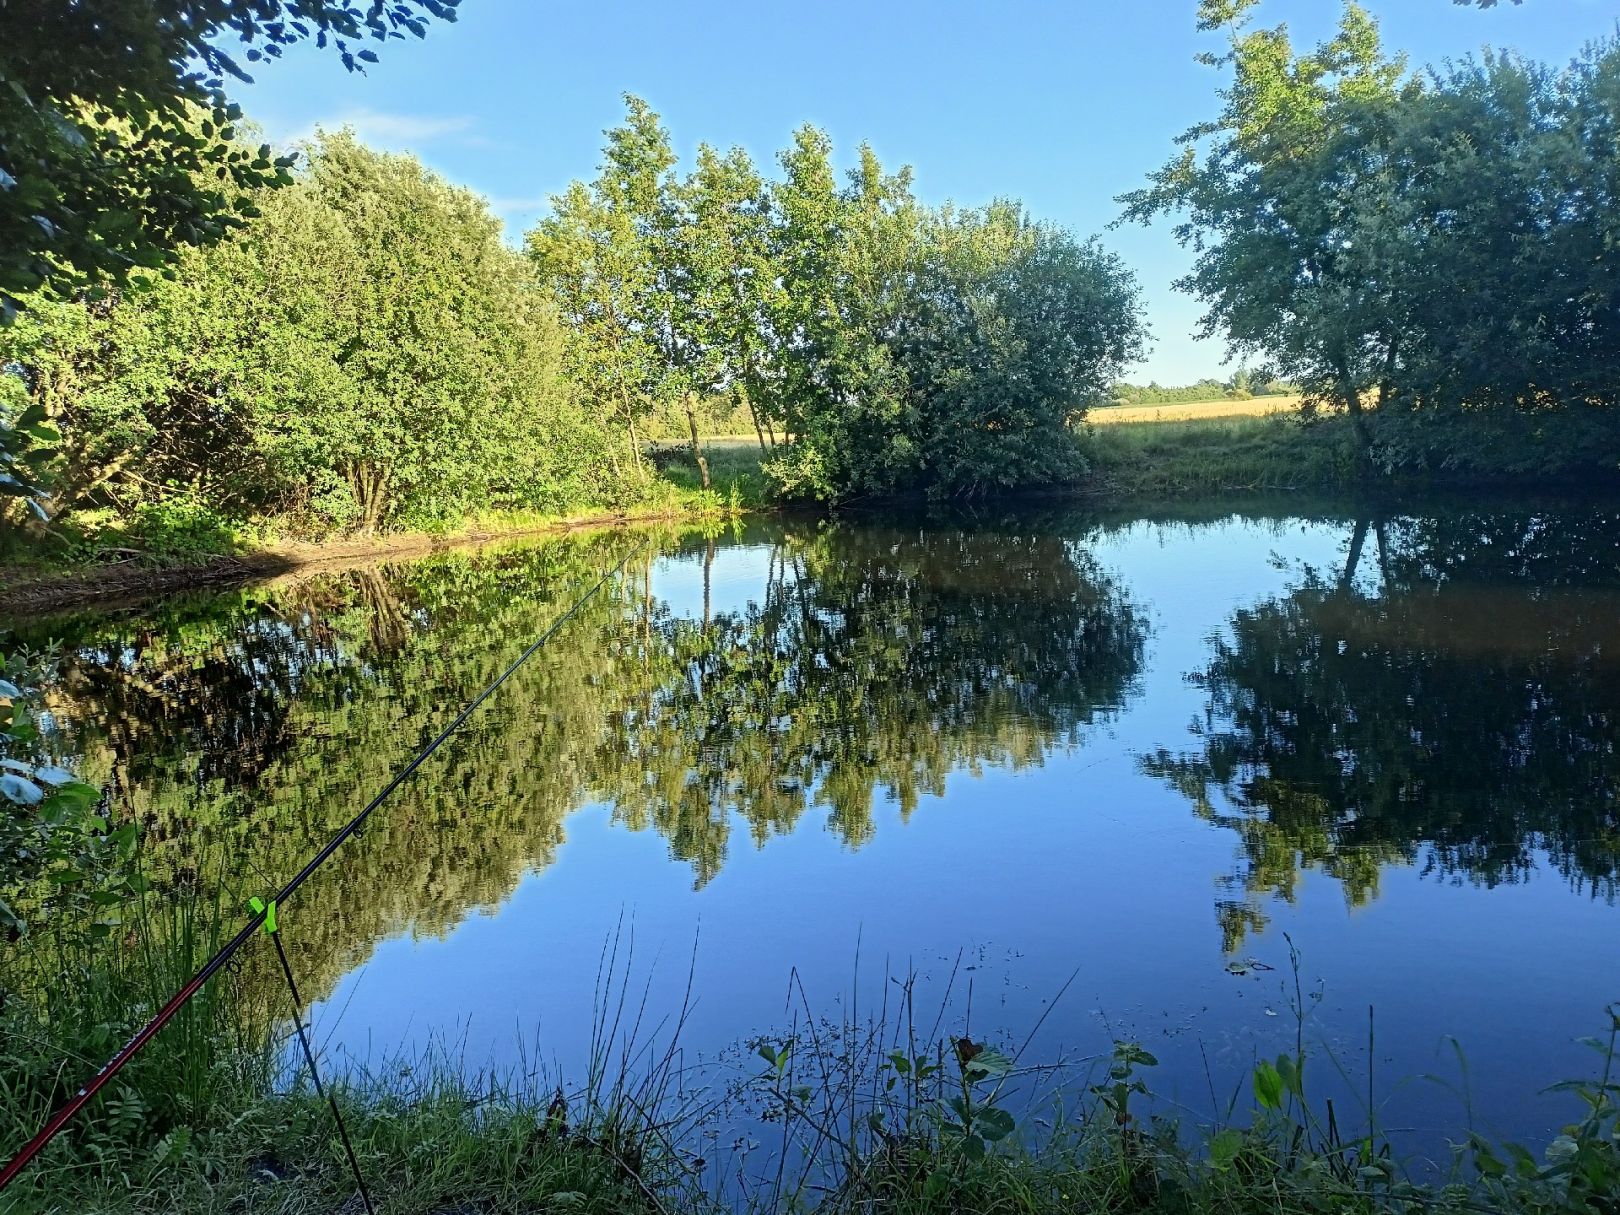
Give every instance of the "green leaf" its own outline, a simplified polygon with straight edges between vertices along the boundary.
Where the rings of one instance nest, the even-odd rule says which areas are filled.
[[[1284,1087],[1287,1092],[1302,1098],[1302,1075],[1301,1070],[1292,1056],[1284,1054],[1279,1056],[1275,1065]]]
[[[1218,1169],[1228,1169],[1235,1160],[1243,1145],[1243,1134],[1234,1128],[1226,1128],[1215,1135],[1210,1139],[1209,1152],[1211,1163]]]
[[[983,1106],[976,1111],[974,1119],[974,1129],[988,1142],[998,1142],[1012,1134],[1015,1128],[1015,1121],[1011,1114],[1004,1110],[993,1106]]]
[[[986,1048],[975,1055],[964,1066],[964,1074],[970,1079],[975,1081],[1004,1076],[1011,1070],[1012,1062],[1004,1053]]]
[[[1274,1110],[1281,1109],[1284,1088],[1282,1078],[1275,1067],[1266,1061],[1262,1061],[1257,1064],[1254,1073],[1253,1085],[1256,1099],[1263,1108]]]

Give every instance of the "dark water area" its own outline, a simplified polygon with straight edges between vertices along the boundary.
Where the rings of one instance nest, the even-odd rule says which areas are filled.
[[[285,937],[330,1057],[375,1070],[435,1043],[465,1068],[583,1068],[611,940],[649,1037],[687,1010],[679,1033],[689,1062],[745,1058],[752,1035],[781,1036],[796,1019],[872,1011],[910,975],[919,1008],[945,1008],[944,1029],[1030,1042],[1026,1058],[1069,1061],[1078,1078],[1114,1038],[1137,1038],[1159,1057],[1160,1112],[1196,1121],[1223,1107],[1259,1057],[1293,1046],[1298,1001],[1318,1092],[1337,1096],[1342,1123],[1364,1123],[1369,1065],[1378,1125],[1431,1155],[1465,1127],[1543,1142],[1573,1111],[1545,1085],[1591,1070],[1579,1037],[1601,1030],[1620,991],[1620,505],[1610,502],[1326,508],[1276,501],[1243,511],[1151,520],[1054,509],[927,519],[751,522],[710,539],[599,535],[517,544],[120,610],[4,623],[21,640],[62,642],[61,678],[48,695],[54,746],[144,831],[152,877],[175,897],[216,890],[231,907],[278,887],[470,698],[627,551],[629,562],[282,912]],[[277,1008],[276,974],[259,958],[247,978]]]

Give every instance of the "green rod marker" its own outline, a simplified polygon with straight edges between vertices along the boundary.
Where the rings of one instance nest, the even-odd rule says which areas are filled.
[[[249,900],[250,908],[254,914],[264,913],[264,921],[262,926],[265,933],[274,935],[277,931],[276,903],[273,899],[267,904],[256,896]]]

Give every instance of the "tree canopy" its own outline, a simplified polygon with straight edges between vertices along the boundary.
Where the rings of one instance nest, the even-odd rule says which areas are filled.
[[[1219,116],[1186,132],[1181,150],[1143,189],[1123,197],[1128,219],[1177,215],[1176,236],[1197,253],[1193,271],[1178,284],[1207,305],[1202,330],[1303,389],[1309,405],[1348,415],[1366,462],[1390,468],[1458,467],[1513,472],[1613,468],[1620,388],[1614,329],[1620,286],[1610,252],[1619,236],[1614,200],[1620,43],[1597,42],[1561,72],[1493,52],[1421,75],[1382,50],[1375,22],[1357,5],[1347,3],[1337,35],[1310,51],[1296,51],[1284,27],[1251,28],[1255,0],[1205,0],[1199,28],[1226,33],[1227,53],[1204,58],[1232,73]]]
[[[237,58],[251,65],[272,59],[301,40],[332,47],[351,71],[378,57],[365,43],[426,32],[428,19],[454,20],[457,0],[149,0],[131,4],[120,0],[9,0],[1,7],[8,33],[0,49],[0,223],[0,322],[9,321],[24,294],[44,284],[67,285],[121,278],[134,267],[160,268],[177,246],[212,242],[252,214],[248,191],[285,182],[286,161],[238,142],[241,111],[225,97],[226,79],[252,80]]]
[[[10,391],[61,431],[53,507],[58,513],[109,506],[127,514],[209,512],[232,519],[266,512],[305,520],[307,527],[379,529],[503,505],[555,510],[613,494],[601,455],[604,438],[562,376],[563,333],[526,260],[506,246],[485,201],[432,175],[411,158],[370,151],[345,132],[310,144],[306,166],[292,186],[265,192],[259,218],[232,240],[180,254],[172,281],[94,301],[39,301],[0,338]]]
[[[609,131],[600,175],[566,190],[527,238],[529,253],[580,341],[573,365],[588,390],[609,405],[635,459],[638,426],[660,409],[684,412],[696,460],[699,402],[718,399],[749,407],[772,474],[785,493],[825,499],[922,490],[947,496],[1072,479],[1080,465],[1070,426],[1141,351],[1143,337],[1134,279],[1095,244],[1032,221],[1011,201],[976,210],[927,209],[913,197],[909,168],[890,173],[867,146],[841,187],[826,134],[803,126],[780,158],[781,178],[766,182],[740,148],[724,155],[705,145],[690,176],[680,177],[666,129],[642,99],[628,96],[626,124]]]

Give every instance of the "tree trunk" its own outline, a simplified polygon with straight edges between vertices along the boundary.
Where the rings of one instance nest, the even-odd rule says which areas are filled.
[[[1340,581],[1340,589],[1347,590],[1352,587],[1364,546],[1369,526],[1368,518],[1360,517],[1356,522],[1344,571]]]
[[[629,444],[632,457],[637,469],[642,470],[645,466],[639,438],[633,416],[627,416],[627,427]]]
[[[1370,478],[1374,469],[1372,455],[1373,441],[1359,394],[1346,371],[1341,371],[1339,385],[1339,397],[1347,412],[1357,443],[1357,475],[1364,479]]]
[[[695,407],[695,394],[687,393],[683,402],[689,430],[691,454],[700,474],[701,485],[704,490],[709,490],[711,486],[709,466],[701,445]]]
[[[633,464],[638,471],[644,468],[643,459],[635,423],[635,415],[628,392],[620,384],[618,393],[620,405],[627,428],[628,443]]]
[[[751,396],[744,387],[738,386],[738,395],[746,406],[755,429],[760,450],[762,455],[768,455],[768,450],[764,430]]]
[[[357,509],[359,530],[368,534],[376,531],[385,512],[387,495],[385,471],[362,461],[349,465],[346,475]]]
[[[713,539],[708,539],[706,546],[703,567],[703,632],[707,635],[711,621],[712,587],[712,570],[715,554],[715,544]]]

